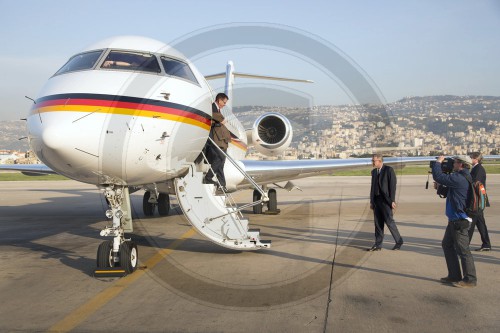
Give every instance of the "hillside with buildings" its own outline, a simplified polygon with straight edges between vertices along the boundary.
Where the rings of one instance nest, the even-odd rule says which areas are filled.
[[[447,96],[408,97],[384,106],[370,105],[360,105],[316,106],[308,108],[251,106],[235,107],[234,112],[246,128],[250,128],[257,117],[267,112],[278,112],[286,116],[292,123],[294,134],[291,146],[282,157],[288,159],[321,158],[345,158],[353,156],[361,156],[372,153],[374,149],[397,148],[397,153],[411,156],[422,155],[435,155],[442,152],[447,155],[464,154],[473,151],[480,151],[486,154],[497,154],[500,148],[500,97],[482,96]],[[7,155],[13,151],[24,152],[28,150],[27,140],[18,140],[26,135],[25,121],[2,121],[0,125],[0,150]],[[250,148],[248,157],[258,159],[263,157]]]
[[[23,152],[28,150],[28,142],[26,138],[27,134],[26,126],[26,122],[22,120],[16,121],[0,121],[0,150],[12,150],[23,151]]]
[[[411,156],[420,155],[434,155],[442,152],[449,155],[456,154],[465,154],[472,151],[480,151],[486,154],[495,154],[499,151],[500,141],[500,97],[482,96],[448,96],[408,97],[382,107],[374,105],[315,106],[311,108],[257,107],[235,108],[235,113],[244,115],[244,118],[253,119],[265,112],[280,112],[290,119],[294,128],[294,136],[291,147],[287,150],[284,157],[292,159],[311,158],[344,158],[369,154],[373,152],[374,148],[397,147],[403,154]],[[258,154],[251,151],[250,155],[259,158]],[[246,127],[251,126],[252,122],[246,122]]]

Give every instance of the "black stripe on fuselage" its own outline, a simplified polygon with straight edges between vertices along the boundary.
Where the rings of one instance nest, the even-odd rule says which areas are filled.
[[[198,115],[207,119],[212,119],[207,113],[200,110],[185,105],[169,102],[150,99],[127,96],[113,95],[98,94],[78,93],[69,93],[65,94],[59,94],[51,95],[40,98],[35,101],[40,104],[41,102],[60,99],[78,99],[101,100],[123,102],[141,104],[146,104],[156,106],[166,107],[188,112]]]

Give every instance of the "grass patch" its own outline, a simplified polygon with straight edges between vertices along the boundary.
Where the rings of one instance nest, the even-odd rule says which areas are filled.
[[[58,180],[69,180],[69,178],[59,175],[49,175],[29,176],[25,175],[20,172],[1,172],[0,175],[0,181],[37,181]]]
[[[427,175],[430,170],[429,165],[425,164],[426,165],[408,165],[401,170],[396,170],[396,175]],[[370,176],[371,174],[372,167],[365,167],[367,168],[352,170],[340,170],[333,173],[330,175],[337,176]],[[482,163],[485,169],[487,174],[500,174],[500,164],[486,163]]]
[[[484,167],[487,174],[500,174],[500,165],[496,164],[483,164]]]
[[[56,180],[69,180],[69,178],[59,175],[51,175],[29,176],[25,175],[20,172],[0,172],[0,181],[33,181]],[[429,165],[425,164],[426,165],[410,165],[405,167],[401,170],[396,170],[396,175],[427,175],[430,170]],[[332,176],[370,176],[371,174],[372,167],[367,167],[362,169],[348,170],[340,170],[330,174]],[[486,161],[483,165],[487,174],[500,174],[500,164],[495,161]]]

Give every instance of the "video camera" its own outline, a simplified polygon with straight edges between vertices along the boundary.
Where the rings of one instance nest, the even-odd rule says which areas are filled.
[[[454,160],[450,157],[446,157],[441,163],[441,171],[444,173],[448,174],[452,172],[453,172],[454,164]],[[447,197],[448,189],[449,188],[444,185],[434,183],[434,187],[437,191],[437,195],[441,198],[445,198]],[[436,162],[438,161],[430,161],[430,168],[432,169]],[[426,189],[428,189],[428,186],[429,180],[428,178],[426,185]],[[429,171],[429,175],[433,172]]]
[[[453,172],[454,164],[454,160],[450,157],[448,157],[444,159],[441,164],[441,171],[444,173],[448,174],[452,172]],[[430,168],[434,168],[433,167],[437,161],[430,161]]]

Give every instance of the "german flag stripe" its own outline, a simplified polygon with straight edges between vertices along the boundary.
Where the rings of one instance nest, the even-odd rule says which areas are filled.
[[[126,96],[95,94],[73,93],[75,94],[59,94],[47,96],[36,100],[36,104],[32,107],[31,114],[37,113],[66,111],[79,112],[86,112],[90,113],[94,112],[146,117],[175,121],[189,124],[209,130],[211,125],[211,117],[203,111],[180,104],[149,99]],[[231,132],[231,144],[243,150],[247,151],[247,145]]]
[[[107,113],[147,117],[153,117],[187,123],[209,130],[210,126],[210,116],[203,111],[180,104],[172,103],[149,99],[121,96],[93,94],[60,94],[48,96],[38,99],[32,108],[31,113],[40,112],[74,111],[81,112],[90,112]]]

